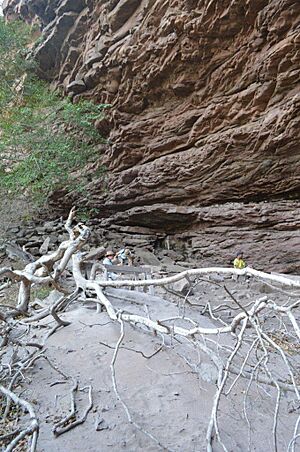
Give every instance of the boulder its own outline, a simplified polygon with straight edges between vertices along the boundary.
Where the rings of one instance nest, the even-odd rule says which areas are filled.
[[[160,266],[161,264],[158,258],[152,253],[148,251],[143,249],[137,248],[136,250],[135,248],[134,257],[135,255],[134,261],[136,261],[138,259],[141,263],[142,264],[147,265]]]
[[[106,248],[103,246],[99,246],[101,247],[91,249],[90,251],[83,256],[83,260],[86,261],[93,260],[97,260],[103,258],[105,254]]]
[[[77,79],[67,85],[66,91],[69,93],[71,92],[74,94],[78,94],[83,92],[86,90],[86,86],[84,81],[79,79]]]
[[[255,1],[213,2],[212,9],[202,2],[182,0],[156,3],[136,0],[114,0],[107,2],[34,0],[29,10],[23,0],[5,0],[4,14],[20,16],[26,21],[43,24],[42,42],[34,50],[38,74],[51,82],[53,86],[74,96],[113,106],[105,120],[98,119],[98,128],[108,140],[101,154],[101,164],[107,168],[105,179],[101,173],[80,192],[57,189],[49,196],[50,207],[60,212],[69,208],[71,203],[97,209],[97,215],[109,229],[110,224],[127,227],[148,228],[157,235],[157,246],[162,245],[167,234],[171,245],[184,251],[184,255],[200,261],[203,266],[219,265],[228,267],[238,247],[242,246],[250,265],[269,271],[297,273],[299,269],[300,214],[299,191],[299,154],[300,120],[298,108],[300,87],[299,66],[299,40],[295,33],[295,23],[299,22],[300,3],[296,1]]]

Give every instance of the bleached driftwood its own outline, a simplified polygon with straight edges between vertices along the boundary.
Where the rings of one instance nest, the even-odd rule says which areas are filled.
[[[9,452],[13,451],[18,443],[24,438],[29,435],[31,436],[30,452],[34,452],[36,449],[39,428],[39,424],[34,410],[31,404],[27,401],[19,397],[14,393],[1,385],[0,386],[0,392],[11,399],[15,404],[20,405],[23,409],[29,413],[31,422],[30,421],[30,425],[20,431],[12,440],[6,448],[4,452]]]
[[[212,267],[205,268],[189,269],[175,275],[158,279],[146,280],[129,280],[101,281],[101,287],[119,287],[126,286],[139,287],[143,286],[144,287],[152,285],[155,286],[162,286],[176,282],[186,278],[212,274],[225,275],[231,276],[235,275],[240,276],[253,276],[263,281],[271,281],[287,287],[300,289],[300,281],[284,276],[258,271],[250,267],[240,270],[234,268]]]
[[[20,288],[17,312],[27,312],[29,304],[32,283],[39,284],[59,283],[63,286],[63,273],[71,257],[73,276],[77,288],[71,295],[61,298],[51,306],[19,322],[23,325],[36,324],[42,319],[51,314],[58,324],[46,336],[55,332],[57,327],[69,325],[68,321],[57,315],[76,299],[86,299],[105,309],[111,321],[119,323],[121,327],[120,337],[116,345],[111,364],[112,383],[117,398],[123,406],[129,422],[146,435],[160,448],[164,448],[161,441],[134,420],[129,408],[124,402],[118,388],[114,367],[123,338],[125,324],[144,327],[144,331],[155,332],[162,338],[175,338],[180,343],[187,343],[206,354],[215,366],[218,373],[218,379],[206,436],[207,451],[211,452],[216,441],[226,450],[219,424],[218,415],[222,394],[229,395],[242,377],[250,380],[245,398],[253,381],[269,385],[276,389],[277,393],[273,424],[273,438],[274,450],[278,450],[277,439],[277,428],[280,411],[280,399],[282,390],[292,392],[299,401],[300,391],[294,368],[284,349],[263,326],[259,320],[262,313],[276,315],[280,320],[283,331],[289,331],[290,337],[300,339],[300,331],[296,313],[300,305],[300,301],[287,302],[283,307],[267,296],[241,304],[225,286],[225,290],[232,300],[236,314],[227,322],[220,322],[216,314],[222,310],[227,309],[229,305],[225,304],[214,307],[207,301],[204,311],[221,326],[207,328],[201,327],[196,320],[185,316],[185,305],[189,295],[185,296],[177,317],[152,319],[148,316],[119,311],[105,293],[105,288],[153,286],[165,287],[179,280],[187,279],[190,283],[209,274],[231,275],[246,275],[284,288],[287,293],[290,288],[296,291],[300,288],[300,282],[289,277],[262,272],[248,267],[243,270],[216,267],[191,269],[169,277],[164,277],[151,280],[99,280],[94,278],[95,266],[90,279],[85,278],[82,268],[82,256],[79,252],[90,236],[89,228],[81,224],[71,227],[75,212],[72,208],[65,227],[71,237],[59,246],[58,250],[27,265],[22,272],[7,268],[1,269],[0,273],[20,283]],[[1,391],[9,398],[14,385],[28,367],[23,363],[13,363],[4,380],[8,382],[9,389]],[[92,406],[91,387],[89,393],[89,404],[83,417],[69,425],[69,415],[54,427],[53,431],[57,436],[69,430],[85,420]],[[270,350],[277,352],[285,366],[287,374],[286,380],[275,375],[269,363]],[[5,339],[2,344],[3,349],[14,342],[10,340],[10,330],[18,325],[18,321],[11,323],[6,313],[0,313],[0,321],[6,322]],[[222,335],[230,335],[235,341],[234,347],[227,349],[217,342]],[[294,434],[289,443],[288,449],[293,452],[299,437],[299,420],[294,425]],[[226,359],[222,359],[209,344],[218,344],[218,349],[223,349]],[[38,429],[32,429],[25,434],[34,435],[31,444],[35,445]],[[263,353],[254,366],[250,365],[251,357],[256,354]],[[244,417],[251,428],[244,405]],[[259,369],[264,369],[264,375],[256,375]],[[31,354],[33,364],[37,352]],[[235,376],[232,382],[228,380],[231,375]],[[182,321],[188,322],[188,326],[182,325]],[[74,415],[74,400],[71,411]],[[19,432],[12,441],[17,441]],[[186,363],[191,365],[185,356]],[[294,291],[292,297],[297,295]]]
[[[22,271],[6,268],[0,269],[0,275],[8,277],[16,282],[20,282],[20,286],[17,306],[16,308],[18,312],[27,312],[30,298],[31,287],[33,283],[40,285],[55,284],[65,269],[72,255],[80,250],[84,244],[88,241],[90,234],[89,228],[84,225],[79,224],[73,228],[70,227],[75,215],[74,207],[70,212],[65,225],[66,230],[69,231],[70,239],[61,243],[61,244],[55,252],[41,257],[34,262],[28,263]]]

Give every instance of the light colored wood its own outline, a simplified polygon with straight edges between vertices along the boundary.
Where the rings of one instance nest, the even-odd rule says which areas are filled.
[[[102,264],[107,270],[112,271],[116,273],[126,273],[151,275],[152,273],[151,269],[147,268],[140,267],[126,266],[112,265],[108,265]]]

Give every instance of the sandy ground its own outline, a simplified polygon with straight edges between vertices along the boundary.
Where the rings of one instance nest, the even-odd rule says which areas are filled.
[[[133,420],[155,437],[162,447],[129,422],[124,409],[114,392],[110,366],[115,346],[120,336],[120,325],[112,323],[105,312],[97,313],[93,305],[76,302],[61,317],[71,322],[69,326],[60,329],[47,340],[45,353],[56,366],[67,375],[77,379],[80,389],[92,385],[93,406],[85,423],[58,437],[52,433],[53,424],[69,413],[72,380],[66,381],[43,360],[39,360],[27,376],[21,396],[33,402],[40,424],[37,452],[110,451],[147,451],[170,450],[179,452],[205,451],[206,447],[205,437],[216,389],[217,371],[211,360],[186,340],[167,339],[161,351],[149,358],[142,356],[141,351],[148,357],[161,347],[163,338],[144,328],[125,325],[125,336],[115,364],[116,378],[119,394],[128,407]],[[229,452],[257,451],[265,452],[274,450],[272,431],[277,391],[270,386],[253,382],[249,386],[249,380],[241,377],[228,395],[221,396],[218,419],[221,438]],[[146,299],[143,293],[120,290],[111,292],[109,297],[115,306],[125,311],[146,315],[147,308],[152,319],[163,319],[178,316],[178,307],[171,295],[167,295],[169,301],[165,301],[160,294]],[[281,395],[278,425],[278,451],[286,451],[300,410],[295,394],[283,391]],[[190,300],[200,304],[209,300],[214,305],[230,301],[221,289],[204,282]],[[228,284],[242,303],[262,294],[263,286],[255,283],[249,288],[244,284],[229,281]],[[219,337],[201,338],[202,343],[211,346],[221,359],[226,355],[226,346],[228,356],[235,339],[229,335]],[[191,317],[205,327],[220,326],[220,323],[200,314],[200,310],[187,306],[186,316]],[[76,394],[78,416],[82,414],[88,403],[88,390],[84,389]],[[270,359],[270,368],[286,377],[286,370],[279,357],[272,355]],[[222,311],[223,321],[235,312],[227,310]],[[45,327],[34,331],[38,338],[45,333]],[[299,372],[300,365],[291,351],[294,362]],[[286,296],[276,294],[277,300],[286,300]],[[217,444],[212,450],[219,452],[222,448]],[[135,302],[125,301],[130,297],[135,297]],[[249,347],[247,342],[242,351],[246,352]],[[227,390],[236,375],[232,375]],[[296,444],[295,451],[300,450]]]

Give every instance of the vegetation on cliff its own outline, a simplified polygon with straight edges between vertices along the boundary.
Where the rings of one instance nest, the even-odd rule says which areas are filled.
[[[43,202],[53,189],[62,188],[67,191],[74,188],[81,189],[78,180],[78,172],[88,164],[96,161],[99,156],[99,144],[105,142],[94,127],[94,121],[102,116],[107,105],[96,105],[88,101],[82,101],[73,105],[69,99],[62,99],[58,93],[52,92],[48,84],[36,78],[34,62],[30,58],[30,50],[36,34],[33,29],[20,22],[13,22],[7,23],[0,17],[0,72],[1,76],[0,99],[0,188],[9,194],[13,194],[22,190],[31,195],[39,203]],[[104,168],[96,166],[95,173],[99,174]]]

